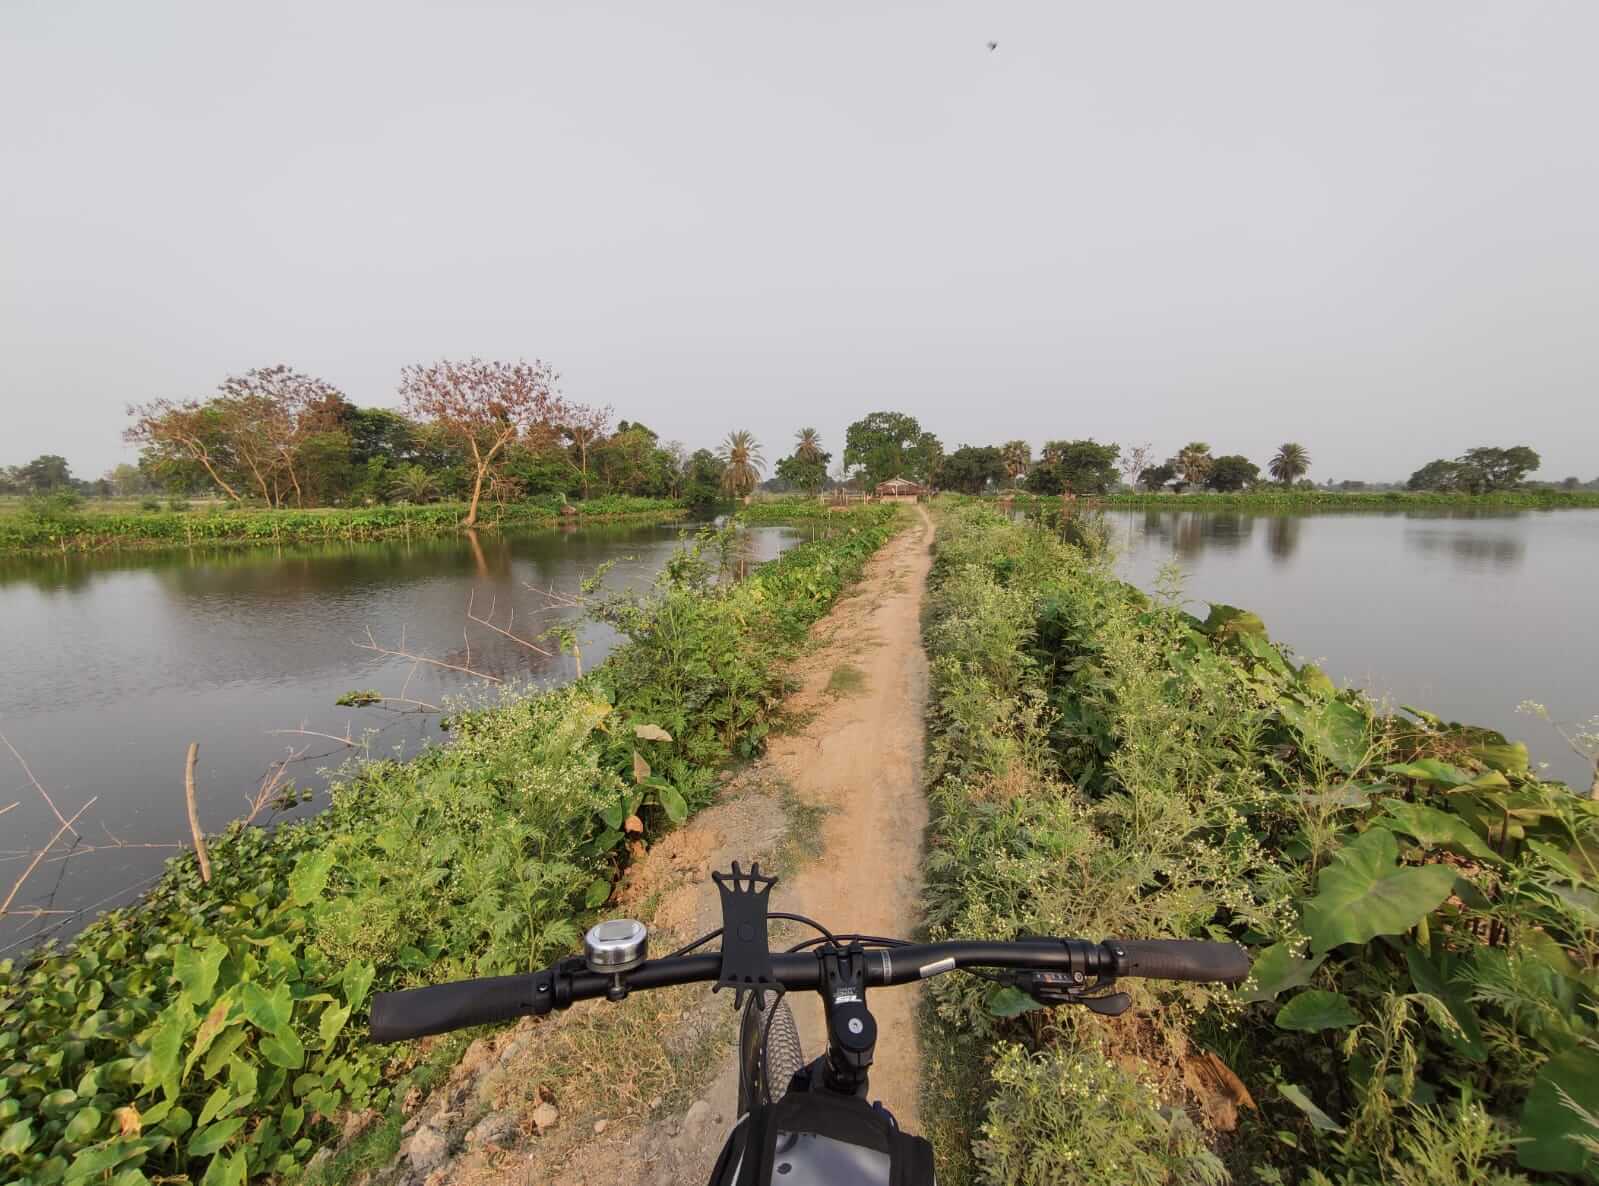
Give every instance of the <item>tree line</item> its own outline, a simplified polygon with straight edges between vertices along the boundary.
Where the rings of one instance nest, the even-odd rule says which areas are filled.
[[[1192,441],[1162,461],[1148,444],[1126,447],[1084,439],[1047,440],[1035,457],[1029,441],[945,449],[938,437],[905,412],[875,411],[848,425],[838,468],[815,428],[801,428],[767,480],[762,445],[746,430],[731,431],[717,449],[690,450],[638,421],[614,420],[612,408],[583,404],[560,393],[557,374],[545,364],[474,359],[408,365],[399,382],[400,409],[357,406],[332,384],[280,364],[227,377],[210,398],[133,403],[125,439],[141,448],[137,466],[121,465],[93,483],[73,478],[64,458],[50,454],[0,472],[0,493],[209,494],[239,505],[343,506],[450,499],[468,502],[467,522],[475,522],[481,504],[552,495],[579,499],[602,493],[671,498],[702,506],[764,490],[816,492],[839,485],[868,490],[890,478],[906,478],[937,489],[974,493],[1010,488],[1042,495],[1106,493],[1114,489],[1239,491],[1260,487],[1309,487],[1310,454],[1301,443],[1285,442],[1262,468],[1242,454],[1216,454],[1207,442]],[[1432,461],[1409,477],[1408,489],[1484,493],[1521,487],[1540,463],[1536,451],[1523,446],[1473,448],[1456,459]]]

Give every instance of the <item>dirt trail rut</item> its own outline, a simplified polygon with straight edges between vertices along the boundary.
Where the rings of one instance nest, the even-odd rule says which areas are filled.
[[[784,706],[801,728],[770,738],[767,756],[727,785],[719,803],[661,841],[631,869],[616,897],[617,913],[638,912],[651,917],[651,950],[660,953],[719,924],[719,900],[708,872],[736,860],[795,864],[773,892],[772,908],[811,915],[836,931],[905,936],[919,925],[922,847],[927,811],[921,788],[927,667],[920,639],[920,606],[931,561],[932,521],[919,506],[916,521],[872,558],[861,583],[812,629],[812,647],[790,672],[800,686]],[[728,994],[684,990],[681,1004],[667,1004],[664,993],[625,1003],[620,1011],[657,1004],[656,1035],[687,1081],[671,1099],[653,1098],[613,1038],[584,1036],[612,1018],[576,1010],[520,1026],[477,1043],[451,1081],[412,1116],[398,1162],[379,1182],[420,1184],[511,1182],[589,1186],[623,1179],[661,1186],[697,1186],[705,1181],[736,1114],[735,1019]],[[920,1062],[914,1022],[919,988],[907,986],[870,997],[880,1031],[870,1095],[884,1101],[906,1127],[917,1130]],[[543,1086],[554,1062],[575,1057],[607,1083],[577,1098],[561,1099]],[[798,993],[791,998],[808,1058],[825,1048],[820,1001]],[[773,939],[810,932],[777,929]]]

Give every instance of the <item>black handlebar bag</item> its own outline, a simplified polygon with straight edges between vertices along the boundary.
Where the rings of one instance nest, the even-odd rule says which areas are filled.
[[[719,1155],[709,1186],[932,1186],[934,1180],[933,1149],[925,1139],[901,1132],[889,1113],[862,1100],[823,1092],[791,1091],[773,1104],[763,1106],[742,1117]]]

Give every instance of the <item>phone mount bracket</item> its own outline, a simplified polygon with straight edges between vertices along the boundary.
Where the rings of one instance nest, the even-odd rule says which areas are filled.
[[[733,987],[735,1007],[742,1007],[744,992],[779,988],[771,960],[768,933],[768,894],[778,879],[760,874],[759,862],[752,864],[748,872],[741,871],[738,861],[733,861],[730,874],[714,871],[710,874],[720,893],[723,918],[720,977],[712,991],[725,987]]]

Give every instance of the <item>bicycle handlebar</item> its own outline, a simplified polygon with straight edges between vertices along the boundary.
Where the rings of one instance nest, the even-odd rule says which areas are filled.
[[[1083,940],[1030,938],[1011,941],[958,941],[866,948],[867,986],[878,987],[905,984],[958,969],[976,967],[1045,970],[1089,977],[1141,977],[1201,982],[1240,983],[1250,972],[1248,954],[1236,944],[1191,940],[1107,940],[1098,944]],[[537,973],[467,980],[410,990],[375,993],[371,1010],[371,1037],[382,1044],[563,1009],[577,1001],[607,996],[616,990],[616,977],[588,972],[579,961],[568,961]],[[648,961],[619,977],[628,992],[720,979],[722,956],[714,953]],[[821,954],[812,952],[771,955],[773,973],[784,990],[818,989],[822,983]]]

